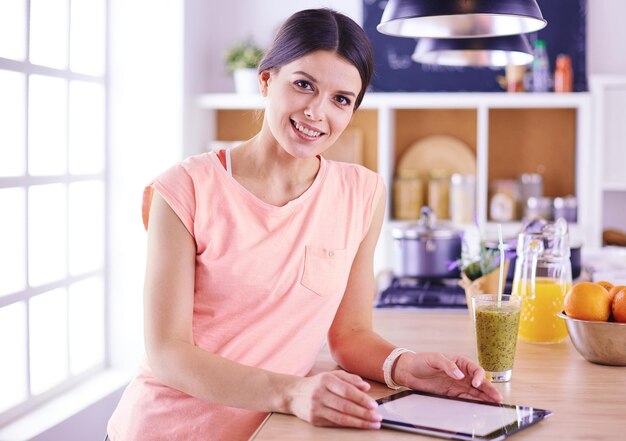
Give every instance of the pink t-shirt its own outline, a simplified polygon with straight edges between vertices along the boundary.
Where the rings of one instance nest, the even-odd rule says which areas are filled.
[[[321,159],[320,169],[312,185],[299,197],[280,207],[267,204],[253,195],[228,174],[214,152],[188,158],[160,175],[147,189],[144,198],[144,218],[145,222],[153,189],[163,196],[197,243],[193,322],[194,343],[203,349],[243,364],[282,373],[304,376],[309,372],[324,341],[344,292],[353,260],[361,242],[369,228],[375,207],[383,190],[382,179],[362,166]],[[193,440],[247,440],[265,417],[266,413],[228,407],[197,398],[162,384],[155,379],[148,365],[144,362],[137,377],[129,384],[108,425],[108,435],[114,441]]]

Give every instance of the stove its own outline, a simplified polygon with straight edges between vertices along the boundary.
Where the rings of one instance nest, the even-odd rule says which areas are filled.
[[[458,285],[459,279],[426,279],[406,277],[393,277],[388,287],[381,291],[375,303],[375,307],[380,308],[414,308],[437,309],[467,309],[466,299],[464,289]]]
[[[374,305],[377,308],[406,308],[429,309],[444,309],[467,310],[467,305],[464,289],[459,284],[459,279],[432,279],[409,277],[398,277],[392,276],[387,281],[387,287],[381,291]],[[512,288],[512,281],[507,280],[504,287],[504,293],[510,293]]]

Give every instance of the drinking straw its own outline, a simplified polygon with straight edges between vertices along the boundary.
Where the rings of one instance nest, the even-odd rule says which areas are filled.
[[[497,300],[497,304],[499,308],[501,305],[501,301],[503,292],[504,280],[504,275],[505,253],[503,239],[502,228],[501,224],[498,224],[499,245],[498,246],[500,252],[499,273],[498,295]]]

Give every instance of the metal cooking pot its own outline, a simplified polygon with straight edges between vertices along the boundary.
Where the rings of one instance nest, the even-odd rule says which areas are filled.
[[[392,229],[394,249],[394,272],[396,276],[403,277],[436,278],[458,278],[460,273],[458,268],[450,269],[450,264],[460,259],[462,251],[462,232],[436,223],[434,215],[429,207],[423,207],[420,220],[416,223],[401,227]]]

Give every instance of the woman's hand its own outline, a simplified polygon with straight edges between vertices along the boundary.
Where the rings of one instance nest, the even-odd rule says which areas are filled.
[[[392,376],[397,383],[412,389],[448,396],[482,400],[493,402],[502,402],[502,396],[492,384],[485,379],[485,371],[477,364],[468,358],[463,356],[437,353],[404,353],[397,361]]]
[[[376,412],[377,403],[364,392],[369,391],[370,385],[358,376],[342,371],[332,371],[323,373],[310,377],[301,378],[295,385],[290,393],[289,412],[316,426],[342,426],[366,429],[379,429],[382,417]]]

